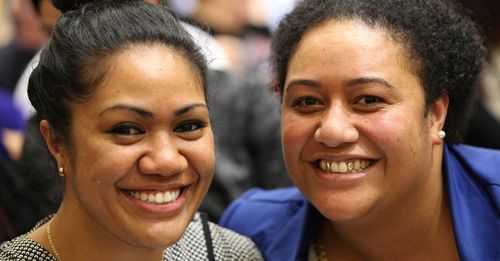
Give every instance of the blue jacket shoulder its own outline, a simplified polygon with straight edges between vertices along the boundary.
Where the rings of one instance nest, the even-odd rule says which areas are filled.
[[[309,207],[307,201],[296,188],[285,188],[265,191],[261,189],[253,189],[247,192],[228,207],[219,224],[251,238],[266,257],[271,258],[289,256],[294,256],[297,251],[302,239],[300,235],[304,233],[303,229]],[[291,239],[289,235],[297,235]]]
[[[293,216],[295,212],[300,211],[307,202],[300,192],[295,188],[288,188],[269,190],[264,190],[256,188],[248,191],[232,203],[226,210],[219,224],[247,235],[252,231],[240,231],[246,228],[255,231],[256,228],[249,224],[258,224],[258,228],[265,229],[277,228],[275,223],[279,223],[284,218]]]

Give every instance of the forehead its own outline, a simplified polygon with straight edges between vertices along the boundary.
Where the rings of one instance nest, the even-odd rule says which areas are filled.
[[[288,65],[288,72],[287,77],[296,73],[303,74],[324,72],[328,74],[334,75],[341,72],[353,75],[368,73],[373,73],[378,74],[383,73],[387,74],[391,72],[403,71],[413,74],[413,67],[411,62],[404,51],[403,45],[395,41],[391,34],[379,27],[371,26],[364,23],[358,20],[328,20],[305,33],[297,45],[292,55]]]
[[[169,110],[189,102],[206,103],[203,85],[196,67],[185,57],[168,46],[159,45],[136,45],[130,46],[108,57],[103,61],[106,65],[104,79],[97,85],[92,94],[85,103],[86,107],[95,108],[109,106],[116,103],[127,103],[148,108],[154,105],[163,110]]]
[[[110,81],[121,83],[124,86],[139,86],[142,91],[149,89],[153,91],[161,89],[169,89],[173,87],[179,91],[183,89],[191,89],[203,92],[202,82],[196,66],[187,58],[171,47],[160,44],[136,44],[128,47],[110,56],[107,61],[108,65],[107,79],[103,85],[111,85],[108,87],[119,87],[115,84],[109,84]]]
[[[319,52],[327,53],[329,51],[335,52],[339,54],[345,51],[353,51],[349,55],[371,52],[375,55],[380,51],[387,49],[394,50],[393,54],[398,55],[402,55],[404,50],[403,45],[395,41],[391,34],[381,27],[368,25],[360,20],[328,20],[322,23],[306,32],[298,43],[292,57],[301,51],[306,50],[310,52],[312,48]]]
[[[387,86],[393,86],[392,90],[408,98],[418,95],[418,99],[424,96],[424,89],[418,76],[414,73],[410,62],[403,50],[402,45],[395,41],[391,35],[382,29],[370,26],[355,20],[347,20],[343,21],[329,21],[314,28],[305,34],[296,47],[295,52],[290,60],[284,83],[284,96],[292,86],[306,86],[298,83],[308,83],[307,86],[316,86],[318,91],[331,94],[350,93],[360,88],[349,88],[355,86],[372,86],[376,82],[383,83]],[[378,79],[375,81],[367,81],[367,79]]]

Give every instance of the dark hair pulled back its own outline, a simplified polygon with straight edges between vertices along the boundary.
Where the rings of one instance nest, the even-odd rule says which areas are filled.
[[[282,93],[290,59],[293,54],[298,43],[305,33],[329,20],[358,20],[370,26],[378,28],[388,32],[403,48],[412,63],[414,72],[421,80],[425,95],[426,109],[446,92],[450,101],[444,128],[447,134],[446,139],[451,142],[459,142],[466,125],[471,109],[472,103],[479,85],[479,76],[482,68],[485,52],[481,37],[475,25],[463,15],[458,7],[444,0],[304,0],[297,5],[295,9],[282,20],[274,36],[272,45],[273,57],[273,63],[279,91]]]
[[[74,102],[85,101],[105,77],[107,72],[106,58],[132,45],[141,44],[162,44],[181,54],[191,62],[198,71],[203,88],[206,88],[206,74],[207,68],[206,61],[199,48],[194,42],[188,32],[184,30],[178,19],[166,6],[158,4],[152,4],[139,0],[69,1],[54,0],[54,5],[61,9],[64,13],[59,19],[49,41],[42,51],[38,65],[33,71],[29,80],[28,89],[29,99],[36,110],[39,120],[47,119],[57,138],[69,143],[68,135],[71,127],[71,114],[70,105]]]

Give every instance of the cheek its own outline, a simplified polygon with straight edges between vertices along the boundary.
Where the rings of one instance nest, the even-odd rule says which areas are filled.
[[[411,147],[411,145],[417,143],[421,137],[421,133],[423,121],[422,118],[418,117],[416,113],[407,114],[397,113],[393,110],[384,114],[379,114],[373,117],[366,119],[364,126],[363,125],[364,131],[363,131],[370,140],[382,147],[393,146],[399,150],[406,147]]]
[[[103,140],[93,139],[91,140],[84,140],[77,145],[77,149],[74,154],[75,156],[75,166],[77,178],[88,181],[85,183],[91,183],[97,185],[110,183],[114,183],[125,176],[133,170],[139,157],[140,153],[136,147],[132,146],[121,146],[112,144]]]
[[[387,113],[383,115],[378,115],[378,117],[370,119],[364,128],[364,132],[368,140],[379,149],[386,161],[386,167],[391,168],[408,168],[413,169],[419,166],[418,160],[425,152],[425,121],[422,116],[417,116],[419,112],[413,112],[411,118],[409,114],[393,113]],[[408,159],[414,159],[409,161]]]
[[[189,159],[189,163],[201,176],[200,178],[204,179],[209,182],[213,176],[215,168],[215,157],[213,136],[209,135],[203,139],[189,145],[188,151]]]
[[[286,157],[292,156],[296,157],[298,155],[293,155],[299,153],[301,149],[304,145],[307,139],[308,133],[309,132],[306,127],[307,121],[303,120],[298,117],[294,116],[289,113],[283,113],[281,124],[283,150]]]
[[[295,175],[299,175],[304,172],[300,169],[304,167],[303,163],[304,161],[303,155],[307,153],[308,145],[313,144],[314,130],[315,132],[317,124],[315,120],[307,117],[301,117],[293,113],[288,113],[284,112],[282,118],[282,122],[281,126],[282,130],[282,144],[285,163],[291,177],[295,179],[300,177],[294,177]]]

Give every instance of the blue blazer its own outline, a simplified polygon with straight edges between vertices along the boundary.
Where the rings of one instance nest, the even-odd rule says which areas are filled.
[[[500,260],[500,151],[480,148],[463,145],[446,145],[444,151],[443,176],[448,187],[452,219],[456,243],[461,260],[470,261],[481,261]],[[222,226],[229,228],[249,237],[255,242],[266,260],[307,260],[308,249],[314,234],[318,229],[320,214],[295,187],[265,191],[258,189],[253,189],[247,192],[228,207],[220,222]]]

